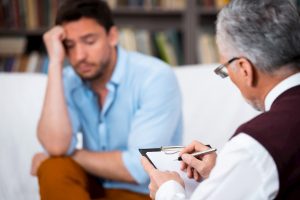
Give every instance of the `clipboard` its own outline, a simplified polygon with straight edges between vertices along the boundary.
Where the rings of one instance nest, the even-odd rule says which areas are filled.
[[[150,148],[146,149],[139,149],[139,151],[143,157],[144,155],[152,165],[157,169],[157,167],[155,165],[148,156],[147,153],[148,152],[157,152],[161,151],[161,148]]]
[[[178,153],[170,154],[164,154],[166,153],[161,150],[161,148],[149,148],[147,149],[139,149],[141,155],[145,156],[155,168],[161,171],[174,171],[178,173],[184,181],[186,194],[189,199],[190,196],[199,184],[199,182],[197,182],[193,179],[188,178],[186,173],[180,170],[180,161],[178,161],[178,157],[179,151]]]

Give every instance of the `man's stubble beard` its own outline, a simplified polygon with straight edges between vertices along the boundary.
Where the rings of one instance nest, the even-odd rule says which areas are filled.
[[[106,73],[108,68],[109,68],[109,62],[103,62],[105,63],[100,63],[100,67],[97,70],[93,75],[87,77],[82,75],[78,73],[77,73],[81,78],[84,81],[90,81],[88,82],[98,80],[104,77]],[[95,66],[96,66],[96,64],[92,64]]]
[[[79,77],[84,81],[93,81],[101,79],[105,76],[108,71],[110,63],[111,58],[111,54],[110,52],[108,58],[103,61],[99,64],[101,66],[99,67],[98,67],[96,72],[94,74],[90,76],[86,76],[82,75],[75,70]],[[95,63],[90,63],[86,61],[82,61],[78,63],[77,62],[75,69],[79,67],[76,66],[79,66],[83,63],[87,63],[85,64],[91,65],[96,68],[97,66],[97,64]]]

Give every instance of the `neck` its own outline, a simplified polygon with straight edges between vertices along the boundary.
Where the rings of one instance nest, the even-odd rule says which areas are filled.
[[[284,67],[282,67],[282,68],[271,74],[260,72],[258,84],[258,87],[256,88],[259,88],[258,93],[258,100],[263,107],[263,110],[265,110],[265,100],[267,96],[273,88],[285,79],[294,74],[299,72],[299,70],[296,70],[288,69]]]

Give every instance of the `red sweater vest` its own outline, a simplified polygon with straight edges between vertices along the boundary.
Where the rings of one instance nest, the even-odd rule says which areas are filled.
[[[242,132],[251,136],[266,148],[274,160],[276,164],[279,175],[279,192],[276,199],[300,199],[300,86],[296,86],[282,93],[273,103],[270,110],[256,117],[238,128],[234,136]]]

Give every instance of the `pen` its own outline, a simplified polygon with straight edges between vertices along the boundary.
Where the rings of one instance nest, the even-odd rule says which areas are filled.
[[[195,157],[198,156],[208,154],[216,151],[218,149],[212,148],[199,152],[196,152],[189,155],[191,155]],[[178,157],[177,161],[178,159],[178,161],[182,161],[182,157],[180,157],[182,156]]]

